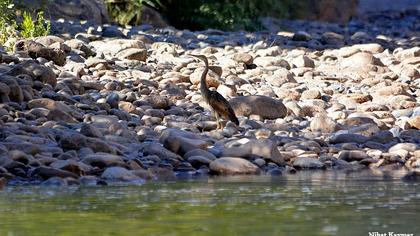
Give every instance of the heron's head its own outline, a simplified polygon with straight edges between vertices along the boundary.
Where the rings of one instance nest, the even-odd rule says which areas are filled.
[[[202,55],[192,54],[190,54],[188,55],[199,59],[203,61],[207,64],[208,64],[208,60],[206,56]]]

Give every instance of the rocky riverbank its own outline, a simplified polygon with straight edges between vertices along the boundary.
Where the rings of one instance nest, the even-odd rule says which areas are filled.
[[[55,35],[20,41],[14,45],[14,53],[7,53],[0,47],[0,185],[27,182],[51,185],[83,184],[93,185],[116,181],[140,183],[144,180],[215,174],[254,174],[263,173],[277,175],[307,169],[328,169],[357,170],[369,168],[380,173],[391,172],[401,176],[417,174],[420,167],[420,75],[419,18],[417,13],[385,14],[351,22],[346,26],[314,22],[266,20],[265,24],[269,30],[255,33],[208,30],[199,32],[181,31],[171,28],[155,29],[147,25],[123,28],[111,25],[95,26],[85,22],[79,23],[63,21],[52,22]],[[238,128],[229,121],[223,130],[216,130],[216,122],[197,89],[203,64],[187,56],[188,53],[205,54],[213,66],[208,76],[208,84],[230,101],[240,121]]]

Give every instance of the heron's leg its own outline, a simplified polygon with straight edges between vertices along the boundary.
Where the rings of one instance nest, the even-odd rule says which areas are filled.
[[[218,122],[219,120],[220,125],[220,129],[224,129],[224,124],[222,119],[219,119],[222,117],[220,114],[219,117]]]
[[[217,112],[214,112],[214,113],[216,120],[217,124],[217,128],[216,129],[222,128],[221,127],[219,116]]]
[[[212,109],[211,110],[211,115],[217,119],[216,116],[217,115],[215,111]]]

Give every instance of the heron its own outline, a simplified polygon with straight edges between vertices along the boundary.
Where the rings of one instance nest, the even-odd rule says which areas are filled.
[[[207,57],[203,55],[198,55],[190,54],[190,56],[197,58],[201,60],[205,63],[205,68],[201,76],[200,85],[200,91],[203,98],[206,103],[211,107],[212,113],[215,117],[217,122],[217,129],[223,129],[223,125],[220,118],[228,119],[234,123],[234,124],[239,125],[239,122],[234,112],[234,111],[229,103],[221,94],[216,91],[211,91],[208,87],[206,81],[206,77],[209,70],[209,66]]]

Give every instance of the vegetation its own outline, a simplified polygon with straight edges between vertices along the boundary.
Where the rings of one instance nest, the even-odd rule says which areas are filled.
[[[14,4],[13,0],[0,0],[0,44],[6,46],[10,50],[13,45],[5,45],[8,39],[13,38],[20,38],[18,37],[30,38],[48,35],[50,32],[51,26],[50,21],[48,21],[44,18],[43,11],[38,9],[37,12],[30,13],[26,11],[22,11],[22,6]],[[34,14],[36,14],[36,18],[31,17]]]
[[[289,1],[267,0],[189,0],[182,1],[170,0],[165,0],[163,4],[164,8],[160,9],[174,27],[189,28],[195,30],[199,30],[207,28],[213,28],[225,30],[235,30],[239,29],[250,30],[255,30],[260,28],[258,18],[264,16],[269,16],[275,13],[280,14],[284,14],[284,10]]]
[[[200,30],[208,28],[212,28],[224,30],[247,30],[251,31],[261,29],[259,19],[264,16],[285,17],[290,17],[296,15],[295,9],[299,9],[310,0],[295,1],[291,0],[181,0],[105,0],[109,13],[114,22],[124,25],[136,25],[141,24],[141,13],[143,5],[147,5],[159,11],[168,22],[177,28],[183,29]],[[0,0],[0,44],[4,45],[7,40],[12,37],[17,37],[19,30],[22,37],[29,38],[47,35],[50,31],[50,22],[45,20],[43,12],[48,1],[53,0],[41,0],[37,7],[30,7],[32,11],[28,12],[21,9],[30,9],[23,2],[19,1],[15,5],[13,0]]]
[[[14,6],[12,0],[0,0],[0,45],[4,45],[8,39],[9,38],[15,34],[17,27],[15,16],[13,12]]]
[[[37,17],[35,22],[30,13],[26,12],[23,13],[23,21],[21,25],[21,34],[26,38],[31,38],[48,35],[50,31],[51,27],[51,26],[50,22],[45,20],[43,15],[43,11],[37,13]],[[45,26],[44,24],[45,21]]]
[[[185,28],[195,30],[199,30],[207,28],[213,28],[225,30],[236,30],[240,29],[249,30],[257,30],[261,28],[259,21],[259,17],[272,16],[286,18],[296,15],[295,9],[298,9],[306,4],[308,0],[297,1],[289,0],[181,0],[106,0],[108,10],[112,19],[116,22],[123,25],[128,24],[133,25],[137,25],[141,23],[141,9],[144,3],[158,10],[168,21],[172,25],[181,29]]]
[[[106,5],[110,16],[113,20],[113,21],[122,25],[137,25],[141,24],[141,12],[143,4],[146,4],[152,7],[157,8],[161,7],[161,4],[159,0],[105,0]]]

